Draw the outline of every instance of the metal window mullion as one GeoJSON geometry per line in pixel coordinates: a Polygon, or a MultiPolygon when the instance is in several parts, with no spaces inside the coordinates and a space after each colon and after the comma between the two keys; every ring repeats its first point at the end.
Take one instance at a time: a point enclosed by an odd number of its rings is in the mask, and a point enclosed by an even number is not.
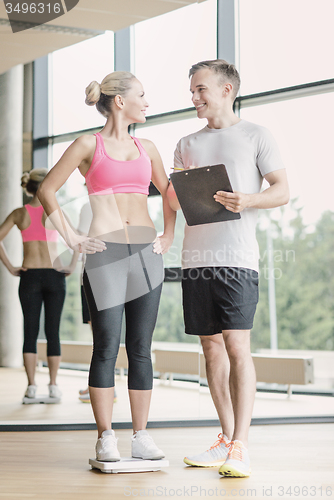
{"type": "Polygon", "coordinates": [[[144,128],[148,126],[155,126],[173,122],[197,117],[197,114],[195,108],[188,108],[181,110],[177,110],[170,112],[149,116],[146,118],[146,122],[143,124],[139,123],[135,124],[135,129],[144,128]]]}
{"type": "Polygon", "coordinates": [[[321,81],[290,87],[275,90],[252,95],[240,96],[236,99],[242,108],[258,105],[266,104],[299,98],[308,97],[325,93],[334,92],[334,79],[321,81]]]}
{"type": "Polygon", "coordinates": [[[114,33],[114,67],[115,71],[124,71],[133,72],[133,64],[131,54],[132,50],[132,39],[133,39],[131,27],[127,27],[114,33]]]}
{"type": "Polygon", "coordinates": [[[238,29],[237,0],[217,0],[217,55],[218,59],[223,59],[233,64],[238,68],[239,64],[239,56],[237,48],[238,46],[238,29]]]}
{"type": "MultiPolygon", "coordinates": [[[[285,100],[322,94],[327,93],[334,92],[334,79],[332,79],[281,89],[276,89],[271,91],[237,97],[235,105],[236,113],[239,107],[248,107],[256,105],[271,103],[285,100]]],[[[143,128],[147,126],[159,125],[172,122],[196,117],[196,112],[194,108],[188,108],[179,110],[148,116],[145,124],[136,124],[136,128],[143,128]]],[[[54,144],[74,140],[79,136],[85,134],[92,134],[98,131],[100,127],[88,129],[52,136],[47,135],[38,138],[34,138],[34,148],[37,149],[44,147],[51,139],[54,144]]],[[[34,96],[34,122],[35,120],[35,98],[34,96]]]]}
{"type": "Polygon", "coordinates": [[[50,114],[49,89],[49,65],[48,56],[44,56],[34,61],[33,66],[33,121],[32,125],[33,147],[33,168],[47,168],[50,164],[50,154],[48,144],[44,144],[42,148],[35,148],[36,140],[45,137],[49,138],[49,118],[50,114]]]}

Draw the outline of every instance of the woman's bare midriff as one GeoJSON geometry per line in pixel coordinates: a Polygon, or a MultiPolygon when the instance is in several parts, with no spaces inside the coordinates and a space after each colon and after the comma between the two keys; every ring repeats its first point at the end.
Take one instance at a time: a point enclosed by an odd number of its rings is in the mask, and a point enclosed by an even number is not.
{"type": "Polygon", "coordinates": [[[29,241],[23,243],[24,256],[23,259],[22,267],[29,269],[54,268],[51,259],[54,260],[57,256],[57,242],[37,241],[29,241]]]}
{"type": "Polygon", "coordinates": [[[147,200],[147,195],[136,193],[116,193],[118,194],[98,195],[90,195],[90,201],[93,214],[93,218],[89,232],[89,236],[109,242],[120,243],[151,243],[155,238],[156,234],[154,225],[148,213],[147,200]]]}

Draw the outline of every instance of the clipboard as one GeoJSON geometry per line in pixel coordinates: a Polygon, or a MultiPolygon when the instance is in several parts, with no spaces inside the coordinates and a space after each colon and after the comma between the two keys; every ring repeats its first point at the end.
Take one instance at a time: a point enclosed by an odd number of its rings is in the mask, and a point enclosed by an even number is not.
{"type": "Polygon", "coordinates": [[[179,172],[172,173],[170,177],[179,202],[187,223],[189,226],[241,219],[240,213],[235,213],[228,210],[213,198],[214,194],[220,190],[229,192],[233,191],[224,163],[219,165],[208,166],[191,169],[185,169],[179,172]]]}

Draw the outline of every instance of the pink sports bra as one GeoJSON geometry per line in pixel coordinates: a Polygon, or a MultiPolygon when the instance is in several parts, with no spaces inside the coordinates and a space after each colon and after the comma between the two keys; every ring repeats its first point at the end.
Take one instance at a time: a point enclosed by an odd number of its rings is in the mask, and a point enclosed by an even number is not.
{"type": "Polygon", "coordinates": [[[148,195],[152,172],[151,160],[138,139],[132,137],[139,151],[140,155],[136,160],[124,161],[112,159],[106,152],[102,136],[96,132],[96,148],[91,165],[85,177],[89,195],[98,195],[118,193],[139,193],[148,195]]]}
{"type": "Polygon", "coordinates": [[[42,205],[36,207],[26,204],[25,207],[29,214],[31,222],[29,226],[25,229],[21,231],[22,237],[23,242],[32,241],[50,241],[54,242],[58,240],[58,232],[55,230],[46,229],[43,225],[42,220],[44,209],[42,205]]]}

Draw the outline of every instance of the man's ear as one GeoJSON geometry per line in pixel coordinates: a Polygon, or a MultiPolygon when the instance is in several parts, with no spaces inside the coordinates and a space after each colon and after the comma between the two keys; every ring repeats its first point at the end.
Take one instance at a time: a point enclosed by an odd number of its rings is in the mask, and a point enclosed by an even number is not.
{"type": "Polygon", "coordinates": [[[226,96],[231,94],[233,90],[233,87],[231,83],[225,83],[223,89],[223,94],[226,95],[226,96]]]}

